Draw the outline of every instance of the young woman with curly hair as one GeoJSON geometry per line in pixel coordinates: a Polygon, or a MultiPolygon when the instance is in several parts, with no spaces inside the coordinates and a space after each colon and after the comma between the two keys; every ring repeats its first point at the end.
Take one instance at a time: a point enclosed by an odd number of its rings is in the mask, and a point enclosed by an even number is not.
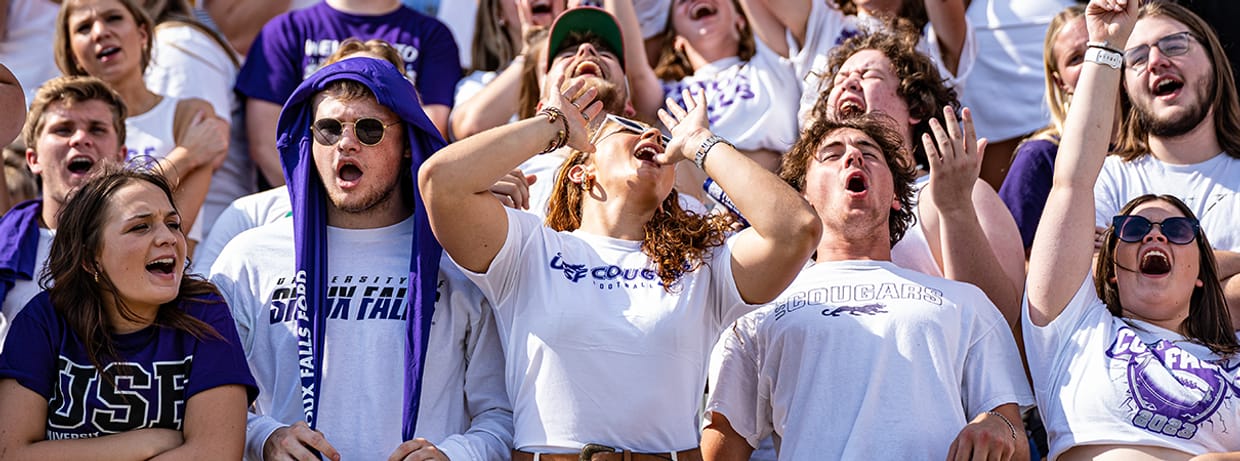
{"type": "Polygon", "coordinates": [[[726,324],[779,294],[802,268],[821,234],[821,224],[810,206],[780,179],[714,135],[708,128],[704,95],[685,96],[688,111],[671,101],[660,117],[673,133],[669,140],[652,126],[605,114],[593,88],[583,93],[579,82],[548,98],[538,116],[484,132],[451,145],[430,158],[420,171],[420,185],[435,233],[447,252],[492,301],[506,354],[507,387],[514,404],[516,460],[576,458],[581,450],[629,451],[635,460],[674,454],[678,460],[700,459],[696,421],[709,352],[726,324]],[[524,211],[505,209],[487,189],[520,162],[563,143],[576,150],[557,175],[546,224],[524,211]],[[696,160],[726,191],[741,192],[733,201],[753,227],[729,237],[726,218],[702,216],[681,209],[673,187],[677,162],[696,160]]]}

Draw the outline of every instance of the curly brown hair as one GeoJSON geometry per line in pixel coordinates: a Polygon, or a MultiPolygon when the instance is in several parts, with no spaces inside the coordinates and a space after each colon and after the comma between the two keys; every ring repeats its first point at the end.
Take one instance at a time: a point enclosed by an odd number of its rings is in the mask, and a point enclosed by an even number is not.
{"type": "MultiPolygon", "coordinates": [[[[922,0],[903,0],[899,11],[895,16],[901,19],[907,20],[914,29],[920,31],[929,23],[929,17],[922,0]]],[[[836,8],[846,15],[854,16],[858,14],[858,8],[853,0],[831,0],[836,8]]]]}
{"type": "Polygon", "coordinates": [[[822,118],[815,120],[783,158],[779,174],[781,178],[799,192],[803,192],[809,163],[815,159],[817,151],[826,137],[840,129],[854,129],[862,132],[876,142],[882,152],[893,177],[894,192],[901,205],[899,210],[891,210],[888,218],[890,243],[893,247],[904,235],[908,228],[915,223],[913,195],[913,185],[918,173],[904,151],[902,135],[894,128],[896,121],[881,113],[869,113],[841,120],[822,118]]]}
{"type": "MultiPolygon", "coordinates": [[[[678,282],[684,274],[695,271],[705,263],[709,249],[723,244],[731,228],[733,221],[729,215],[701,215],[684,209],[680,206],[678,193],[674,190],[664,199],[652,218],[644,226],[644,236],[641,247],[654,263],[665,290],[670,293],[678,289],[678,282]]],[[[573,231],[581,226],[584,190],[569,179],[569,172],[574,166],[584,164],[589,158],[589,153],[574,150],[557,173],[545,221],[546,225],[555,231],[573,231]]]]}
{"type": "Polygon", "coordinates": [[[851,56],[863,50],[877,50],[891,61],[892,70],[899,79],[898,94],[906,101],[910,117],[920,120],[912,129],[910,148],[917,165],[929,167],[924,146],[916,141],[924,132],[933,135],[930,125],[930,120],[937,118],[942,125],[942,108],[949,105],[959,112],[960,104],[955,90],[947,87],[934,62],[915,48],[920,37],[912,30],[892,24],[889,32],[874,31],[849,38],[831,51],[825,73],[822,77],[819,96],[811,112],[811,119],[826,118],[829,110],[828,97],[834,87],[834,76],[851,56]]]}

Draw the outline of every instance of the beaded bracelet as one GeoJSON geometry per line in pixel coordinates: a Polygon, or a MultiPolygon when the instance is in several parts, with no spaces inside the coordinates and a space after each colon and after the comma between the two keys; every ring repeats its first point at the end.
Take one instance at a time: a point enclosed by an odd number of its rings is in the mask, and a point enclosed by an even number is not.
{"type": "Polygon", "coordinates": [[[551,140],[546,148],[541,153],[548,153],[563,147],[566,145],[569,135],[569,129],[567,120],[563,113],[560,109],[553,107],[545,107],[536,114],[539,115],[545,115],[550,123],[555,124],[558,120],[562,127],[557,133],[556,137],[551,140]]]}

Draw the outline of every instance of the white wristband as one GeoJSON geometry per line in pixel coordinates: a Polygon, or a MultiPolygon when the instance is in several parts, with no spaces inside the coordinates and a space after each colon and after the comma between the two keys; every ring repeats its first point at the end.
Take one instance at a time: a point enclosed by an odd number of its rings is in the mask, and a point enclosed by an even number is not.
{"type": "Polygon", "coordinates": [[[1108,66],[1114,69],[1120,69],[1123,63],[1123,56],[1121,53],[1101,47],[1089,47],[1085,53],[1084,58],[1085,61],[1092,62],[1108,66]]]}

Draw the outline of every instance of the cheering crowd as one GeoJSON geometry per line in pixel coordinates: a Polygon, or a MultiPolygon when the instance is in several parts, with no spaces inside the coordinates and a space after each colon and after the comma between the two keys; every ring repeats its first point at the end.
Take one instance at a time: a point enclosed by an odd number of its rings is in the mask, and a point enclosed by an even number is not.
{"type": "Polygon", "coordinates": [[[11,0],[0,35],[0,134],[10,138],[0,190],[0,459],[687,461],[800,460],[1240,460],[1240,227],[1240,103],[1229,53],[1240,45],[1213,27],[1240,9],[1211,0],[484,0],[464,1],[11,0]]]}

